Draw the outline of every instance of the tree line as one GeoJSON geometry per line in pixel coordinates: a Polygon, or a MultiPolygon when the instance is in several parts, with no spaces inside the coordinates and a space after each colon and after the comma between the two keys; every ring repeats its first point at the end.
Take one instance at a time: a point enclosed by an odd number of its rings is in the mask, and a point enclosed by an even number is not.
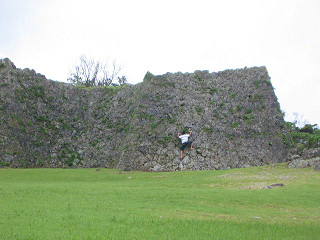
{"type": "Polygon", "coordinates": [[[320,147],[320,130],[317,126],[317,124],[306,124],[302,127],[296,126],[298,125],[294,122],[286,122],[286,125],[289,132],[291,143],[290,142],[291,147],[293,147],[302,150],[306,148],[307,149],[320,147]]]}

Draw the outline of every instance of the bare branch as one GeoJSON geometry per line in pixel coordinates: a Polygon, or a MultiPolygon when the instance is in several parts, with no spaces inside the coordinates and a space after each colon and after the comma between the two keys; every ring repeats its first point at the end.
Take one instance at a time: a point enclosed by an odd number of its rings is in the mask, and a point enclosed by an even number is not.
{"type": "Polygon", "coordinates": [[[119,84],[126,81],[126,77],[122,76],[122,82],[118,76],[122,69],[122,66],[118,65],[115,60],[110,67],[107,61],[103,62],[97,61],[93,59],[89,59],[85,56],[81,56],[79,59],[79,64],[75,66],[73,71],[68,79],[71,83],[78,85],[83,85],[87,87],[96,86],[108,86],[113,85],[115,80],[118,80],[119,84]]]}

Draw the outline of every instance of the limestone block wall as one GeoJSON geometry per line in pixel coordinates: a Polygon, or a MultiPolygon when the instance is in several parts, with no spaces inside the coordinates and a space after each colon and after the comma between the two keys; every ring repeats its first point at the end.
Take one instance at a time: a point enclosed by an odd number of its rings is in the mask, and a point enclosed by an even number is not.
{"type": "Polygon", "coordinates": [[[142,83],[117,87],[81,88],[64,83],[48,80],[33,70],[16,68],[9,59],[0,60],[0,166],[21,167],[115,167],[126,170],[166,171],[185,170],[220,169],[245,167],[285,161],[288,148],[284,142],[287,134],[282,114],[266,68],[259,67],[230,70],[214,73],[206,71],[196,71],[192,73],[172,73],[156,76],[148,72],[142,83]],[[183,159],[179,159],[179,141],[176,134],[184,129],[193,129],[192,139],[195,143],[195,151],[186,150],[183,159]]]}

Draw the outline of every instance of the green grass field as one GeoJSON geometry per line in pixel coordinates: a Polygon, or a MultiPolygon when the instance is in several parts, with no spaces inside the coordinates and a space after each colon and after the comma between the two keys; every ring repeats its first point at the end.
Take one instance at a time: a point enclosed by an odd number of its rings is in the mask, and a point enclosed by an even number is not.
{"type": "Polygon", "coordinates": [[[282,163],[273,168],[269,166],[219,171],[171,172],[160,173],[138,172],[122,172],[112,169],[102,169],[98,172],[93,169],[0,169],[0,239],[143,239],[320,239],[320,173],[309,169],[289,169],[282,163]],[[263,190],[263,187],[274,183],[282,183],[286,186],[263,190]]]}

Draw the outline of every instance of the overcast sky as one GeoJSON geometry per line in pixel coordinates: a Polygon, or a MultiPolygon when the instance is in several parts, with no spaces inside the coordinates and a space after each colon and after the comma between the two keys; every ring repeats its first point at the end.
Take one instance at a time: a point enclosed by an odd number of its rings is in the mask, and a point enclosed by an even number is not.
{"type": "Polygon", "coordinates": [[[219,1],[209,0],[163,0],[159,1],[147,0],[92,0],[88,1],[76,0],[0,0],[0,58],[9,57],[18,68],[27,68],[34,69],[51,80],[66,81],[72,67],[81,54],[101,60],[107,59],[116,61],[123,66],[123,73],[131,84],[143,81],[144,74],[148,71],[154,74],[163,74],[167,72],[193,72],[197,70],[207,70],[215,72],[231,69],[266,65],[282,109],[286,114],[286,120],[294,120],[294,113],[298,113],[299,120],[320,124],[320,0],[307,1],[287,0],[223,0],[219,1]]]}

